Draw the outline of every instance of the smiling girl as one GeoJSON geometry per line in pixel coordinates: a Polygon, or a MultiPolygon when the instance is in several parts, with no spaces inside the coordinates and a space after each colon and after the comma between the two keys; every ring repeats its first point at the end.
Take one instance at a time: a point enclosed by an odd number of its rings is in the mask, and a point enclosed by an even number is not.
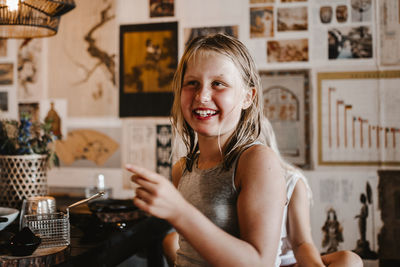
{"type": "Polygon", "coordinates": [[[172,172],[173,185],[164,177],[135,165],[126,165],[127,169],[133,173],[132,180],[138,184],[134,201],[137,207],[172,224],[179,234],[179,246],[175,263],[178,266],[279,266],[280,243],[283,225],[283,215],[286,199],[285,179],[278,156],[260,139],[263,117],[260,80],[254,62],[245,46],[236,39],[222,34],[212,36],[195,38],[186,48],[174,77],[174,89],[175,97],[172,112],[172,123],[176,133],[182,138],[187,150],[186,155],[174,165],[172,172]]]}

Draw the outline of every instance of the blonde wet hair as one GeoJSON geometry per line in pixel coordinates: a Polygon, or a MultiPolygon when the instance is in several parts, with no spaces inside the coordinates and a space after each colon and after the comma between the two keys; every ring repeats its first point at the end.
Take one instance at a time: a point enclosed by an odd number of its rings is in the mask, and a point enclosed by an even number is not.
{"type": "Polygon", "coordinates": [[[312,192],[307,179],[304,175],[300,169],[287,162],[280,153],[273,128],[269,120],[265,116],[262,123],[262,131],[260,137],[260,141],[264,143],[273,150],[278,157],[280,164],[282,168],[285,172],[285,179],[287,182],[292,175],[298,176],[304,183],[306,187],[309,200],[310,204],[314,203],[313,202],[312,197],[312,192]]]}
{"type": "Polygon", "coordinates": [[[173,80],[174,100],[171,114],[172,124],[176,135],[181,137],[186,149],[186,169],[191,171],[199,150],[196,133],[185,120],[181,108],[181,95],[183,80],[189,61],[202,52],[212,52],[223,55],[231,59],[241,74],[246,91],[255,88],[255,93],[253,97],[251,105],[246,109],[242,110],[239,121],[235,130],[226,143],[221,149],[224,169],[229,169],[236,158],[247,146],[257,140],[260,136],[263,113],[262,90],[259,75],[257,71],[256,66],[247,48],[236,38],[223,34],[216,34],[208,36],[198,37],[192,40],[185,50],[179,64],[173,80]]]}

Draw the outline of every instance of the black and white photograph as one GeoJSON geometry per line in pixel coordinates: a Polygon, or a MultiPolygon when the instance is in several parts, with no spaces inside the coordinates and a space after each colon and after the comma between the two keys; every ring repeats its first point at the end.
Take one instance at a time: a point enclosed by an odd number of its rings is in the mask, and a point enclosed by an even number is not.
{"type": "Polygon", "coordinates": [[[328,54],[330,60],[343,59],[358,59],[373,58],[373,42],[370,27],[364,26],[359,27],[351,27],[333,28],[329,29],[328,34],[328,54]]]}

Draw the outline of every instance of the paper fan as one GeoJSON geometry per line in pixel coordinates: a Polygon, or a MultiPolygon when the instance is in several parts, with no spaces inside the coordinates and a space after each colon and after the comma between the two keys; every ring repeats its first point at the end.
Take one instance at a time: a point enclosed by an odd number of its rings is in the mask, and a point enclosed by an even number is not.
{"type": "Polygon", "coordinates": [[[99,166],[103,165],[112,155],[118,148],[120,145],[108,136],[100,132],[94,130],[84,129],[80,129],[69,132],[67,137],[65,140],[61,140],[56,141],[56,152],[62,162],[68,165],[79,159],[86,159],[92,161],[99,166]]]}

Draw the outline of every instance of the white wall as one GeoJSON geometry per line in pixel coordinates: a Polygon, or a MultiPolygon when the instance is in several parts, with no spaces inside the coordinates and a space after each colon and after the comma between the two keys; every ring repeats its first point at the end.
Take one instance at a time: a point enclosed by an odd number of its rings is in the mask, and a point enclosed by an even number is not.
{"type": "MultiPolygon", "coordinates": [[[[359,195],[365,191],[365,184],[368,180],[374,190],[374,209],[369,212],[367,237],[373,249],[377,249],[377,236],[381,224],[379,211],[377,207],[377,193],[376,188],[378,181],[376,171],[379,166],[362,167],[358,166],[352,167],[334,166],[330,167],[318,166],[317,161],[317,124],[316,73],[323,71],[347,71],[384,69],[377,64],[377,58],[366,60],[347,60],[334,62],[326,60],[324,49],[327,47],[326,40],[326,31],[321,30],[321,26],[315,14],[318,14],[319,3],[326,3],[330,1],[309,0],[309,2],[291,4],[295,5],[307,5],[309,12],[309,30],[303,34],[293,33],[277,34],[276,39],[294,38],[300,36],[309,38],[310,61],[305,63],[296,63],[268,64],[266,60],[266,38],[256,39],[249,39],[249,0],[175,0],[175,17],[157,18],[149,18],[148,0],[117,0],[116,15],[115,41],[118,43],[119,24],[136,24],[171,21],[178,21],[179,56],[183,50],[183,29],[193,27],[239,25],[239,39],[246,44],[254,57],[260,70],[310,68],[311,94],[312,103],[311,116],[312,161],[314,169],[305,172],[310,182],[311,187],[314,193],[314,203],[311,214],[313,236],[318,247],[322,250],[321,246],[322,234],[321,228],[326,217],[326,211],[332,206],[337,212],[338,218],[344,229],[344,242],[340,245],[340,249],[354,249],[359,236],[357,222],[354,217],[360,210],[359,195]],[[334,191],[326,191],[326,186],[334,191]]],[[[49,182],[51,186],[68,186],[83,187],[92,185],[93,175],[98,172],[104,172],[108,185],[114,188],[114,197],[126,198],[133,196],[134,192],[123,188],[122,183],[123,172],[120,168],[106,169],[63,168],[61,169],[53,169],[49,174],[49,182]]],[[[79,118],[67,118],[66,123],[74,124],[78,121],[83,124],[87,120],[93,122],[93,119],[79,118]]],[[[378,54],[377,28],[373,23],[375,56],[378,54]]],[[[106,118],[116,125],[122,125],[123,121],[118,118],[106,118]]],[[[349,5],[350,0],[335,0],[334,4],[344,3],[349,5]]],[[[373,12],[375,21],[378,12],[373,12]]],[[[13,103],[12,110],[17,108],[13,103]]],[[[47,75],[51,75],[50,69],[47,75]]]]}

